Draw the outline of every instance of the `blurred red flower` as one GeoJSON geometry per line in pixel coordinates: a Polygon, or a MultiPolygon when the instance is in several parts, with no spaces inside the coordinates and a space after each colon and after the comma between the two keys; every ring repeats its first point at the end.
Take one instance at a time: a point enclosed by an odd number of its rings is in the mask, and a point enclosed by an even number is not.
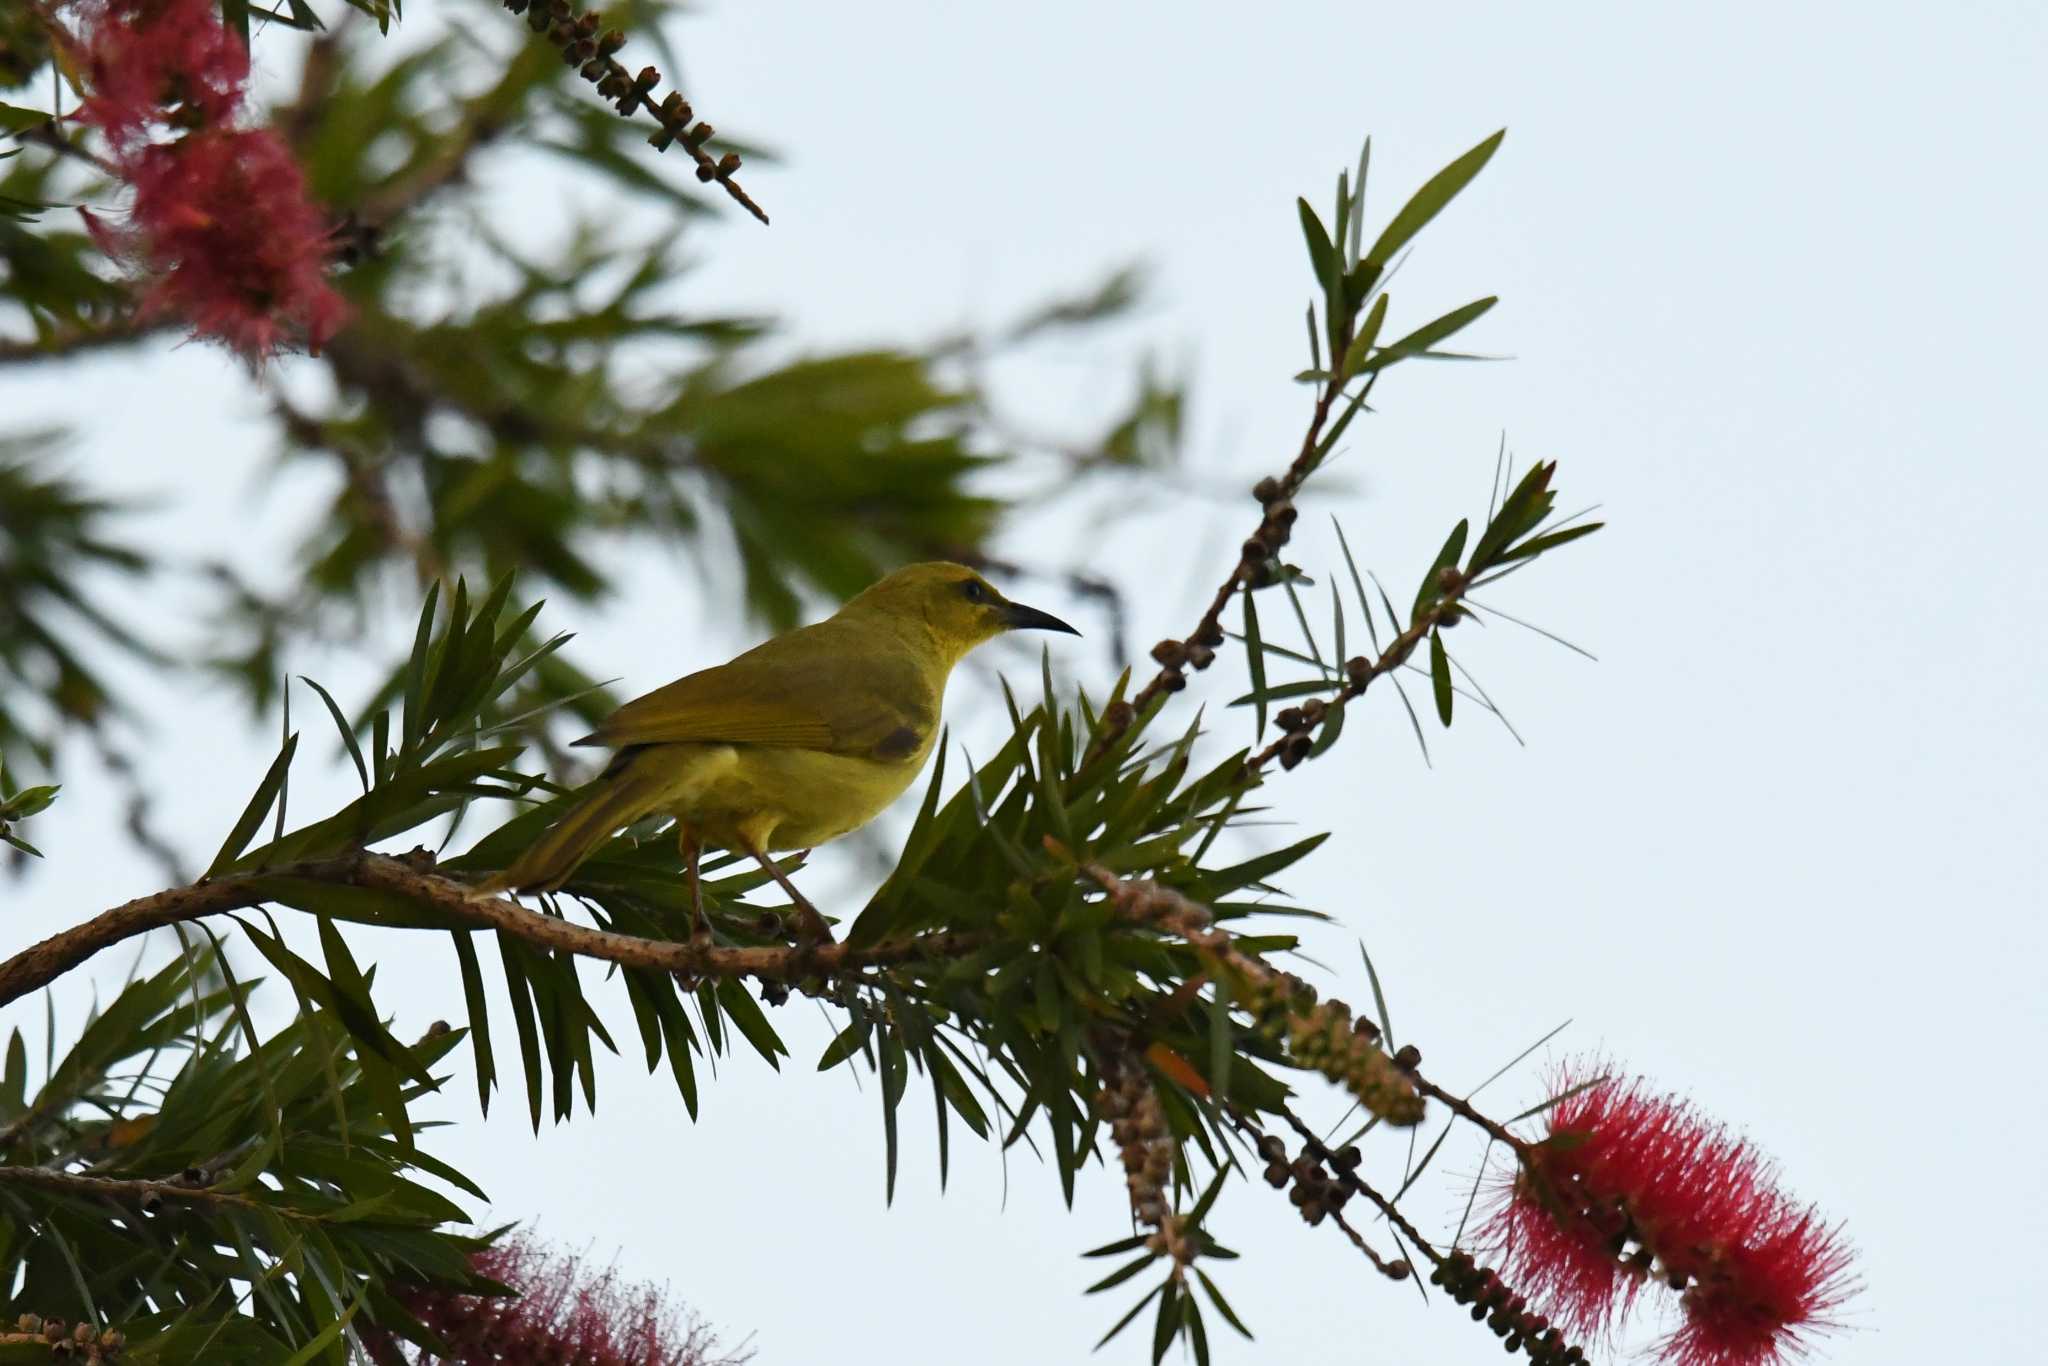
{"type": "MultiPolygon", "coordinates": [[[[521,1292],[513,1299],[419,1291],[406,1298],[406,1308],[448,1342],[454,1352],[446,1357],[415,1356],[417,1363],[440,1362],[455,1366],[539,1366],[573,1362],[575,1366],[743,1366],[752,1353],[722,1354],[715,1335],[693,1316],[677,1313],[654,1287],[622,1285],[611,1268],[587,1275],[580,1258],[553,1252],[522,1235],[514,1235],[473,1257],[477,1272],[521,1292]]],[[[381,1360],[402,1360],[388,1336],[374,1333],[381,1360]]]]}
{"type": "Polygon", "coordinates": [[[254,364],[301,340],[316,351],[338,330],[346,315],[345,303],[327,281],[332,236],[327,221],[307,197],[303,174],[282,139],[272,131],[236,127],[245,100],[249,58],[241,42],[221,25],[212,0],[80,0],[91,92],[77,117],[107,135],[116,167],[134,192],[127,224],[117,230],[85,215],[96,242],[142,277],[141,316],[171,312],[183,317],[197,337],[222,341],[254,364]]]}
{"type": "Polygon", "coordinates": [[[231,119],[242,104],[249,66],[245,45],[219,22],[216,0],[82,0],[74,7],[83,22],[89,92],[80,118],[105,132],[118,150],[144,137],[151,126],[176,110],[189,121],[210,124],[231,119]]]}
{"type": "Polygon", "coordinates": [[[1580,1061],[1560,1070],[1544,1137],[1529,1147],[1512,1180],[1505,1184],[1482,1236],[1498,1246],[1506,1274],[1549,1316],[1585,1336],[1611,1328],[1646,1284],[1661,1283],[1680,1293],[1681,1325],[1659,1344],[1662,1357],[1678,1366],[1768,1366],[1802,1350],[1853,1290],[1848,1271],[1851,1255],[1839,1232],[1776,1188],[1774,1169],[1754,1148],[1676,1098],[1649,1092],[1640,1082],[1601,1076],[1603,1068],[1580,1061]]]}

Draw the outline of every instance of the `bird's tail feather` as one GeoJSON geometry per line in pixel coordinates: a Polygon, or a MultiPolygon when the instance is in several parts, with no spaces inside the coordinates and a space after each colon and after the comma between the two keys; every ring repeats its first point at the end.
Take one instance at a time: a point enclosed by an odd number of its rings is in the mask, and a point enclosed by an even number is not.
{"type": "Polygon", "coordinates": [[[599,786],[544,833],[506,871],[485,883],[482,890],[493,893],[508,890],[551,890],[562,885],[589,854],[612,835],[659,806],[664,784],[650,775],[638,773],[630,765],[615,774],[599,780],[599,786]]]}

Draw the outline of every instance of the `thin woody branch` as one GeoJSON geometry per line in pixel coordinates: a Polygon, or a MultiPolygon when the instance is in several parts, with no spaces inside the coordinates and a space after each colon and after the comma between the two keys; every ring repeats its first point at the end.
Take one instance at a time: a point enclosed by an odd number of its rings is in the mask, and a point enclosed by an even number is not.
{"type": "Polygon", "coordinates": [[[1275,718],[1281,735],[1245,760],[1244,772],[1253,775],[1276,758],[1289,770],[1309,755],[1316,729],[1327,722],[1328,715],[1364,693],[1373,681],[1402,667],[1433,630],[1452,625],[1466,614],[1460,603],[1470,583],[1463,575],[1451,570],[1436,601],[1393,639],[1375,660],[1359,656],[1345,663],[1345,681],[1335,684],[1329,698],[1314,698],[1301,705],[1282,710],[1275,718]]]}
{"type": "Polygon", "coordinates": [[[739,155],[729,152],[715,160],[703,148],[715,134],[712,124],[695,120],[694,110],[677,90],[658,101],[652,96],[661,79],[658,69],[649,65],[633,76],[613,56],[625,45],[625,35],[616,28],[602,30],[600,17],[593,12],[578,13],[572,0],[500,0],[514,14],[524,14],[532,31],[546,36],[567,62],[626,118],[644,108],[662,127],[647,140],[659,152],[679,143],[696,164],[697,179],[707,183],[715,181],[765,226],[770,218],[734,179],[742,163],[739,155]]]}
{"type": "Polygon", "coordinates": [[[1274,557],[1289,538],[1297,514],[1291,500],[1326,456],[1330,445],[1364,403],[1378,377],[1376,371],[1349,403],[1333,429],[1329,418],[1343,394],[1344,376],[1334,373],[1319,391],[1297,455],[1280,477],[1264,477],[1252,491],[1263,509],[1260,524],[1240,546],[1240,555],[1213,595],[1195,627],[1184,640],[1164,639],[1151,651],[1159,670],[1127,703],[1107,708],[1088,755],[1090,762],[1116,741],[1155,699],[1186,687],[1185,668],[1206,669],[1224,640],[1221,615],[1235,594],[1262,586],[1276,570],[1274,557]]]}
{"type": "Polygon", "coordinates": [[[240,1208],[304,1222],[318,1222],[318,1216],[284,1206],[179,1181],[106,1178],[29,1165],[0,1165],[0,1185],[33,1189],[60,1196],[109,1199],[139,1208],[146,1214],[165,1201],[240,1208]]]}
{"type": "Polygon", "coordinates": [[[842,943],[811,947],[730,947],[646,938],[599,929],[535,911],[508,899],[481,896],[469,885],[386,855],[365,852],[220,877],[138,898],[52,936],[0,963],[0,1006],[41,988],[109,946],[155,929],[274,902],[292,880],[360,887],[392,893],[474,928],[495,929],[538,947],[628,966],[699,977],[750,977],[781,982],[853,974],[867,968],[958,957],[982,945],[980,935],[940,933],[859,948],[842,943]]]}

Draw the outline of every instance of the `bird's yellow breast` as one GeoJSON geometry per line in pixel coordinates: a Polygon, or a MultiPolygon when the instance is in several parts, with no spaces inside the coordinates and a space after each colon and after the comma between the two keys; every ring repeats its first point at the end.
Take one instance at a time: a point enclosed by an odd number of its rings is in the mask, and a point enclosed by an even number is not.
{"type": "Polygon", "coordinates": [[[770,850],[810,848],[855,830],[874,818],[909,787],[929,756],[937,731],[936,725],[902,758],[881,759],[775,745],[698,743],[650,746],[633,758],[664,777],[664,792],[652,809],[668,810],[707,846],[737,848],[750,841],[770,850]]]}

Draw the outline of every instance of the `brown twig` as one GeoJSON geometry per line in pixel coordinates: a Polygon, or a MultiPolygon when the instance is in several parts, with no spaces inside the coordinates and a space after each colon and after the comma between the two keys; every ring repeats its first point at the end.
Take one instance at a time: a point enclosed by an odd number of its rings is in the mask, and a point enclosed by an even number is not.
{"type": "Polygon", "coordinates": [[[108,947],[148,931],[273,902],[296,881],[360,887],[392,893],[475,928],[494,929],[536,946],[632,967],[703,977],[749,977],[784,982],[811,976],[847,976],[868,968],[959,957],[983,945],[983,936],[959,932],[938,933],[869,946],[729,947],[645,938],[599,929],[534,911],[509,899],[483,896],[466,884],[387,855],[363,852],[222,876],[138,898],[52,936],[0,963],[0,1006],[41,988],[108,947]]]}
{"type": "Polygon", "coordinates": [[[1244,772],[1251,776],[1277,757],[1289,770],[1307,757],[1312,748],[1314,731],[1351,700],[1363,694],[1375,679],[1402,667],[1431,632],[1459,621],[1466,614],[1460,602],[1470,584],[1463,575],[1450,570],[1438,598],[1408,626],[1392,639],[1376,660],[1360,656],[1345,662],[1346,680],[1333,685],[1331,695],[1283,710],[1278,717],[1281,735],[1245,760],[1244,772]]]}
{"type": "Polygon", "coordinates": [[[319,1216],[186,1182],[139,1179],[119,1179],[73,1173],[40,1166],[0,1165],[0,1184],[27,1187],[58,1195],[85,1198],[105,1198],[140,1207],[146,1212],[165,1200],[254,1210],[306,1222],[318,1222],[319,1216]]]}
{"type": "Polygon", "coordinates": [[[715,133],[712,124],[695,120],[694,110],[678,91],[672,91],[658,103],[651,95],[662,79],[656,67],[647,66],[631,76],[613,55],[625,45],[624,33],[615,28],[601,31],[601,18],[593,12],[577,13],[572,0],[500,0],[514,14],[525,14],[530,28],[546,36],[566,61],[625,117],[644,108],[662,127],[647,140],[659,152],[678,142],[696,164],[697,179],[707,183],[715,181],[765,226],[770,218],[734,179],[742,159],[731,151],[715,160],[703,148],[715,133]]]}
{"type": "Polygon", "coordinates": [[[1290,1109],[1283,1106],[1279,1112],[1300,1138],[1306,1151],[1334,1173],[1338,1181],[1379,1208],[1393,1226],[1406,1236],[1434,1265],[1442,1265],[1446,1259],[1399,1210],[1395,1204],[1352,1170],[1346,1169],[1336,1162],[1336,1154],[1290,1109]]]}
{"type": "Polygon", "coordinates": [[[1320,1158],[1310,1153],[1290,1165],[1283,1141],[1265,1131],[1247,1112],[1235,1105],[1225,1105],[1223,1113],[1268,1162],[1266,1181],[1276,1189],[1290,1190],[1290,1198],[1311,1227],[1329,1217],[1380,1273],[1393,1281],[1407,1279],[1414,1271],[1405,1259],[1386,1259],[1343,1217],[1341,1205],[1354,1193],[1353,1184],[1339,1179],[1356,1168],[1357,1148],[1346,1150],[1352,1161],[1344,1161],[1345,1154],[1330,1154],[1320,1158]]]}
{"type": "MultiPolygon", "coordinates": [[[[1332,411],[1343,394],[1345,378],[1340,373],[1327,380],[1319,391],[1297,455],[1281,476],[1261,479],[1252,492],[1261,504],[1261,522],[1241,545],[1239,557],[1215,591],[1195,627],[1183,640],[1162,640],[1152,653],[1160,669],[1127,703],[1107,708],[1085,761],[1092,762],[1105,752],[1157,698],[1186,687],[1185,667],[1207,668],[1224,639],[1221,616],[1235,594],[1262,586],[1278,568],[1274,557],[1290,536],[1295,513],[1291,500],[1326,456],[1334,432],[1325,437],[1332,411]]],[[[1361,409],[1377,378],[1376,372],[1351,401],[1350,412],[1361,409]]]]}
{"type": "Polygon", "coordinates": [[[1507,1146],[1520,1161],[1527,1159],[1531,1145],[1498,1122],[1491,1119],[1475,1109],[1466,1099],[1447,1092],[1436,1084],[1427,1080],[1411,1069],[1410,1075],[1421,1093],[1442,1103],[1456,1115],[1484,1131],[1495,1141],[1507,1146]]]}

